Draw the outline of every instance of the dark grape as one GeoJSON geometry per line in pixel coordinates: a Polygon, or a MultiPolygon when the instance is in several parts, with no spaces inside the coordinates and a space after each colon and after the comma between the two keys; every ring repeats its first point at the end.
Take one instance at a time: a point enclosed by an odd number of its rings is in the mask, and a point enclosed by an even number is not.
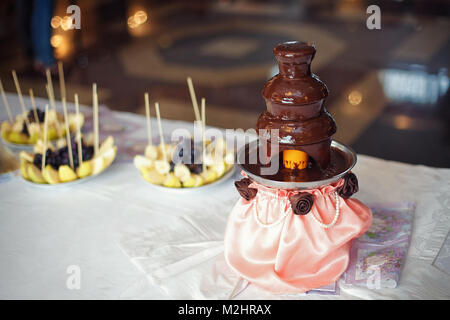
{"type": "Polygon", "coordinates": [[[33,164],[39,168],[41,168],[42,164],[42,154],[37,153],[37,154],[34,155],[33,164]]]}

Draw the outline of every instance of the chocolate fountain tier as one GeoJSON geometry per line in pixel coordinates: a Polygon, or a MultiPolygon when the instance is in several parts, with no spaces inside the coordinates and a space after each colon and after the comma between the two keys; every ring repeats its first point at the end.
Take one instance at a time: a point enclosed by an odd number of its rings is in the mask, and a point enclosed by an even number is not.
{"type": "Polygon", "coordinates": [[[349,147],[339,142],[335,141],[331,141],[330,156],[331,160],[329,166],[322,170],[317,164],[311,163],[308,168],[301,170],[291,170],[283,168],[281,163],[279,163],[280,170],[277,170],[275,174],[261,174],[262,168],[270,166],[270,164],[266,165],[260,163],[259,158],[259,149],[261,146],[258,141],[254,141],[247,144],[238,151],[237,158],[237,162],[242,171],[246,173],[248,177],[257,182],[269,187],[285,189],[310,189],[315,188],[333,183],[345,176],[356,164],[357,158],[356,153],[349,147]],[[256,161],[251,160],[256,159],[256,161]]]}
{"type": "Polygon", "coordinates": [[[293,120],[274,115],[268,111],[264,111],[259,118],[257,124],[258,130],[265,129],[269,132],[264,136],[266,140],[270,140],[270,130],[278,130],[278,139],[274,139],[280,144],[289,145],[295,145],[305,145],[317,143],[329,139],[337,130],[335,121],[328,112],[324,111],[316,117],[304,120],[296,119],[293,120]]]}
{"type": "Polygon", "coordinates": [[[311,62],[314,57],[316,50],[314,46],[301,42],[287,42],[277,45],[273,50],[278,63],[279,73],[267,82],[262,92],[264,98],[266,102],[267,110],[260,115],[256,127],[257,131],[266,130],[267,132],[260,136],[261,142],[267,156],[271,157],[273,153],[273,143],[279,144],[278,150],[295,150],[304,152],[318,163],[323,170],[329,165],[331,157],[330,152],[331,139],[337,130],[335,121],[324,107],[324,102],[329,93],[326,85],[311,73],[311,62]]]}

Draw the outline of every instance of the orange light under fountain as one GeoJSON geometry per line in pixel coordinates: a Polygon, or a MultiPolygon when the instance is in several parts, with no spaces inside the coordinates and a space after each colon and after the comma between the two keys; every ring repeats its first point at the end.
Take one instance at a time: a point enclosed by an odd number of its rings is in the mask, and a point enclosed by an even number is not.
{"type": "Polygon", "coordinates": [[[304,169],[307,167],[308,163],[308,157],[307,153],[304,152],[299,150],[284,150],[283,153],[283,163],[284,167],[290,169],[294,169],[296,168],[300,170],[300,169],[304,169]]]}

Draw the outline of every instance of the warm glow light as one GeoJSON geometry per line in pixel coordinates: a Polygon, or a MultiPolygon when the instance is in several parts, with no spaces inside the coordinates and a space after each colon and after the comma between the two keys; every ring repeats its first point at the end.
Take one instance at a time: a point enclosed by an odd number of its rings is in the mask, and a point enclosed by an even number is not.
{"type": "Polygon", "coordinates": [[[140,10],[136,12],[133,15],[128,18],[127,23],[129,27],[133,29],[136,28],[146,22],[148,17],[147,16],[146,12],[140,10]]]}
{"type": "Polygon", "coordinates": [[[54,16],[51,20],[51,24],[52,28],[56,29],[60,27],[62,19],[58,16],[54,16]]]}
{"type": "Polygon", "coordinates": [[[50,40],[51,45],[56,48],[60,46],[61,45],[63,41],[63,37],[60,35],[53,35],[50,40]]]}
{"type": "Polygon", "coordinates": [[[136,23],[140,25],[141,24],[145,23],[147,20],[147,15],[145,11],[139,10],[134,15],[134,19],[136,23]]]}
{"type": "Polygon", "coordinates": [[[131,16],[130,18],[129,16],[127,23],[129,27],[133,29],[137,27],[139,25],[135,22],[134,17],[135,16],[131,16]]]}
{"type": "Polygon", "coordinates": [[[361,92],[357,91],[358,90],[353,90],[348,96],[348,100],[350,104],[355,105],[356,105],[360,104],[362,100],[362,96],[361,92]]]}
{"type": "Polygon", "coordinates": [[[66,16],[62,19],[61,24],[61,28],[65,31],[69,30],[71,28],[72,24],[72,19],[68,16],[66,16]]]}

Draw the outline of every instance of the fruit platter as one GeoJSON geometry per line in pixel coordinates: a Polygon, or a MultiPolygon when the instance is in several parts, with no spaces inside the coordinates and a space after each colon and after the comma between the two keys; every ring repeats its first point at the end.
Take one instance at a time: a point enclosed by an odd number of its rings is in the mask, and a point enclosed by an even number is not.
{"type": "MultiPolygon", "coordinates": [[[[29,96],[31,103],[31,110],[29,110],[25,104],[20,84],[15,69],[12,74],[19,100],[20,111],[14,118],[13,113],[14,109],[10,107],[0,79],[0,90],[3,102],[8,115],[8,120],[1,122],[1,137],[5,144],[13,148],[26,149],[30,149],[38,140],[43,139],[44,127],[45,111],[38,108],[34,98],[33,90],[29,88],[29,96]]],[[[71,134],[76,131],[77,125],[82,129],[84,122],[84,116],[80,113],[68,113],[66,118],[61,112],[56,111],[55,96],[50,72],[47,69],[47,81],[46,88],[51,108],[48,112],[48,118],[46,139],[51,141],[65,136],[68,129],[71,134]],[[67,119],[68,126],[64,125],[67,119]]],[[[61,63],[58,64],[60,77],[61,99],[64,105],[66,99],[64,79],[62,67],[61,63]]]]}
{"type": "MultiPolygon", "coordinates": [[[[62,95],[63,114],[60,119],[57,114],[52,112],[46,104],[44,112],[38,113],[39,133],[41,137],[35,142],[32,153],[22,150],[19,155],[21,177],[27,182],[37,185],[57,185],[73,183],[77,181],[85,180],[102,172],[110,166],[116,157],[117,147],[114,143],[114,137],[108,136],[100,145],[99,138],[99,119],[97,85],[93,83],[93,109],[94,131],[86,137],[81,133],[81,127],[84,121],[84,115],[79,111],[78,94],[74,94],[75,108],[75,114],[68,114],[65,95],[62,95]],[[58,128],[64,128],[58,133],[58,128]],[[56,133],[52,135],[52,128],[56,133]]],[[[31,110],[23,121],[28,122],[31,118],[31,110]]],[[[33,114],[37,111],[33,106],[33,114]]]]}
{"type": "Polygon", "coordinates": [[[154,185],[170,188],[196,188],[216,182],[225,178],[232,174],[234,166],[234,150],[227,150],[225,142],[222,138],[212,142],[208,140],[206,143],[207,150],[206,157],[202,160],[202,148],[201,144],[195,144],[193,139],[184,139],[176,144],[170,144],[148,145],[145,151],[145,155],[136,155],[134,159],[134,164],[144,179],[154,185]],[[184,157],[182,153],[190,149],[190,157],[184,157]],[[164,155],[163,148],[165,148],[167,160],[164,159],[164,155]],[[195,159],[200,159],[201,163],[196,163],[195,159]]]}
{"type": "Polygon", "coordinates": [[[201,139],[194,139],[192,136],[179,139],[176,143],[165,143],[164,139],[158,102],[155,103],[155,108],[159,132],[160,141],[158,145],[154,145],[152,139],[150,115],[150,109],[148,97],[148,93],[145,94],[145,104],[147,125],[148,145],[146,146],[144,155],[136,155],[133,162],[143,178],[152,185],[162,188],[172,188],[176,189],[187,188],[198,188],[224,180],[234,172],[235,153],[233,148],[228,147],[226,141],[221,137],[215,137],[214,140],[206,139],[205,128],[206,119],[205,112],[205,98],[201,99],[201,117],[197,104],[191,80],[187,78],[196,117],[196,124],[200,126],[202,135],[201,139]]]}
{"type": "Polygon", "coordinates": [[[35,153],[30,153],[26,151],[20,151],[20,171],[23,178],[27,181],[37,184],[60,184],[67,183],[97,175],[109,167],[116,157],[117,148],[114,144],[114,140],[112,136],[107,137],[100,146],[97,156],[95,155],[92,135],[85,141],[81,138],[81,144],[71,139],[71,146],[73,158],[72,166],[69,155],[69,148],[65,143],[65,139],[57,140],[57,147],[50,143],[46,149],[40,139],[34,149],[35,153]],[[45,151],[45,160],[43,155],[45,151]]]}
{"type": "MultiPolygon", "coordinates": [[[[45,111],[37,108],[35,113],[32,109],[26,113],[21,113],[16,116],[14,122],[7,121],[3,121],[1,125],[1,138],[7,143],[21,145],[34,145],[38,140],[43,139],[43,131],[45,111]]],[[[49,121],[48,126],[47,139],[51,141],[59,138],[65,135],[64,119],[63,115],[55,110],[49,110],[49,121]]],[[[68,113],[69,131],[74,133],[78,124],[81,128],[84,122],[84,118],[83,114],[68,113]]]]}

